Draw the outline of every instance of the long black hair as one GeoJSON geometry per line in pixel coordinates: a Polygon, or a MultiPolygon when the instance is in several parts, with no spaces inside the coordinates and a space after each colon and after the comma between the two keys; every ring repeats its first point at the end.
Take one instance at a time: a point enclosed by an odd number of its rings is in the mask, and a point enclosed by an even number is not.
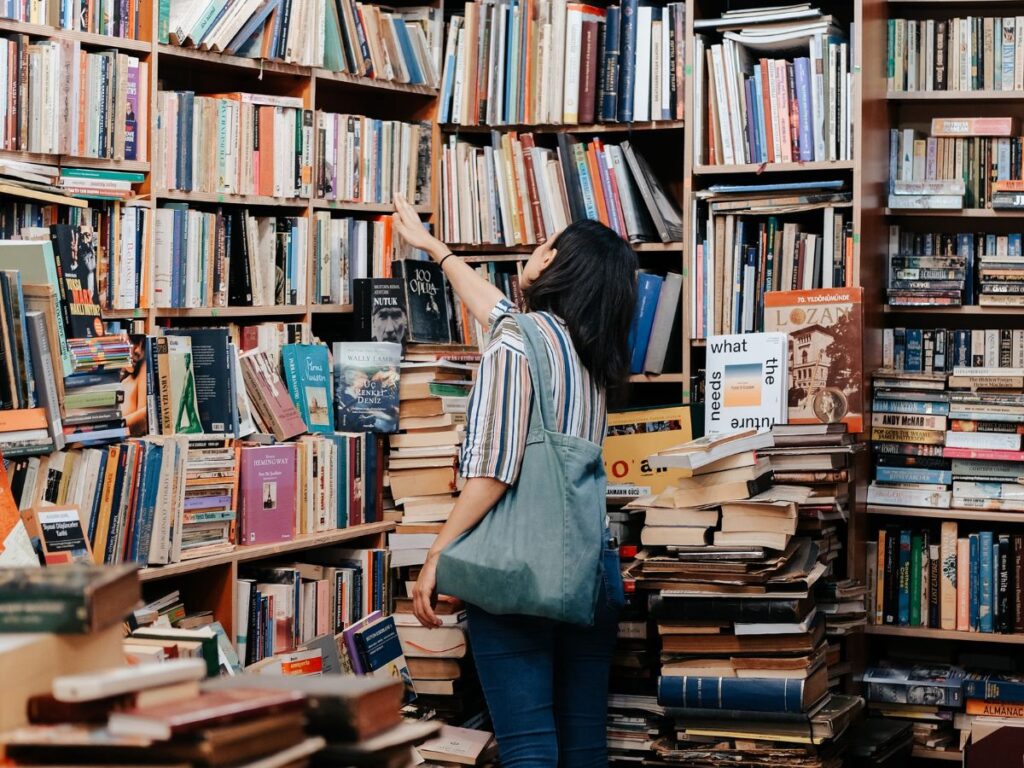
{"type": "Polygon", "coordinates": [[[565,321],[580,360],[599,386],[613,388],[623,383],[628,375],[629,361],[628,334],[635,307],[637,259],[631,246],[611,229],[595,220],[580,220],[567,227],[555,240],[553,247],[557,252],[552,262],[523,292],[528,311],[549,311],[565,321]]]}

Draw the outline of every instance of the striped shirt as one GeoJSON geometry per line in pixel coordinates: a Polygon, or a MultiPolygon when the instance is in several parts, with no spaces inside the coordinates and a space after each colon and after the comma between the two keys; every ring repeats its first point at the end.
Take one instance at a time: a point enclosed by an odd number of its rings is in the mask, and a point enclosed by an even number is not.
{"type": "MultiPolygon", "coordinates": [[[[516,323],[502,322],[496,329],[483,353],[477,379],[469,397],[465,441],[462,448],[460,470],[463,477],[491,477],[512,486],[518,478],[526,443],[533,393],[522,334],[516,323]]],[[[605,391],[595,383],[577,355],[568,330],[563,321],[550,312],[531,313],[541,333],[550,366],[557,431],[603,444],[607,419],[605,391]]],[[[501,299],[491,312],[490,321],[492,328],[499,317],[517,311],[507,299],[501,299]]]]}

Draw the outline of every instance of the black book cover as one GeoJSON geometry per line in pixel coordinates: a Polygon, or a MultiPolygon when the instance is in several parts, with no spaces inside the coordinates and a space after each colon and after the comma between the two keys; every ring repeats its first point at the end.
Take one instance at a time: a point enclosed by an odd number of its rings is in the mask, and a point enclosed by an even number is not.
{"type": "Polygon", "coordinates": [[[580,179],[572,148],[574,144],[578,143],[575,138],[565,133],[559,133],[557,137],[558,145],[558,155],[564,177],[571,221],[578,221],[587,218],[580,179]]]}
{"type": "Polygon", "coordinates": [[[232,431],[234,422],[233,407],[235,400],[231,387],[230,367],[233,363],[229,356],[230,331],[226,328],[174,328],[165,330],[165,335],[188,336],[191,340],[193,368],[196,388],[196,399],[200,420],[204,434],[222,434],[232,431]]]}
{"type": "Polygon", "coordinates": [[[393,263],[393,272],[402,281],[408,317],[408,329],[407,338],[410,342],[446,344],[451,343],[450,314],[447,297],[446,282],[441,267],[433,262],[423,261],[397,261],[393,263]]]}
{"type": "Polygon", "coordinates": [[[98,299],[98,279],[96,246],[91,227],[74,227],[67,225],[53,225],[51,229],[51,239],[58,268],[61,299],[68,338],[92,338],[104,334],[98,299]]]}
{"type": "Polygon", "coordinates": [[[740,597],[724,597],[715,599],[680,597],[665,597],[656,594],[650,601],[650,616],[657,620],[677,621],[684,620],[727,620],[745,622],[799,622],[805,619],[815,605],[812,597],[786,599],[782,598],[752,599],[740,597]]]}
{"type": "Polygon", "coordinates": [[[402,343],[407,335],[408,325],[408,314],[406,308],[403,281],[397,278],[360,278],[353,281],[353,296],[356,324],[356,340],[367,341],[402,343]]]}

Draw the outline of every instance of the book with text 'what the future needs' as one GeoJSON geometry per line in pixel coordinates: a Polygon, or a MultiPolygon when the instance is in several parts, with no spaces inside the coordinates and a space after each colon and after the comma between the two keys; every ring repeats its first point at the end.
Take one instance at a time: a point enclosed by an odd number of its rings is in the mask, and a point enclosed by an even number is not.
{"type": "Polygon", "coordinates": [[[787,338],[786,333],[760,333],[708,337],[707,345],[705,434],[729,433],[752,428],[763,429],[787,420],[788,359],[787,338]]]}

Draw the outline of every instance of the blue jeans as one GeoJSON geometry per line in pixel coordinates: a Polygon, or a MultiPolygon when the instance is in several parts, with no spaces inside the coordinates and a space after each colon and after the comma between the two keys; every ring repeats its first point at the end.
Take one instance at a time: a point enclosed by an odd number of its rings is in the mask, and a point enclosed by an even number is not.
{"type": "Polygon", "coordinates": [[[617,620],[624,598],[617,550],[604,549],[602,583],[593,626],[587,627],[518,615],[492,615],[474,606],[468,606],[468,626],[472,651],[493,722],[503,768],[607,768],[607,705],[610,664],[617,633],[617,620]]]}

